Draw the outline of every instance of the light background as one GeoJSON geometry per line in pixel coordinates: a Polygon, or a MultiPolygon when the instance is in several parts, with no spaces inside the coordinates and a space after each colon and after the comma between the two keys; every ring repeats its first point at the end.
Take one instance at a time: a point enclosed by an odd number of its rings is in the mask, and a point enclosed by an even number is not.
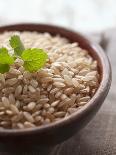
{"type": "Polygon", "coordinates": [[[108,28],[111,28],[116,26],[116,0],[0,0],[0,25],[8,24],[10,23],[25,22],[50,23],[59,25],[71,28],[80,31],[85,32],[102,31],[108,28]]]}

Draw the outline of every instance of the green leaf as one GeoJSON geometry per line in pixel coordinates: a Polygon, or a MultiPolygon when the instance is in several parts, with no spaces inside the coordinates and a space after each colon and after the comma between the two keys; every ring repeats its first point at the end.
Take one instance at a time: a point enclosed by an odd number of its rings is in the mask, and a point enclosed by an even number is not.
{"type": "Polygon", "coordinates": [[[24,65],[25,69],[31,72],[33,72],[37,71],[42,68],[45,64],[48,57],[46,52],[45,51],[41,49],[34,48],[32,49],[28,49],[24,51],[23,50],[22,56],[21,56],[24,61],[24,65]]]}
{"type": "Polygon", "coordinates": [[[13,35],[9,41],[10,42],[10,46],[14,49],[14,53],[19,56],[21,56],[23,51],[25,50],[23,43],[21,41],[19,36],[17,35],[13,35]]]}
{"type": "Polygon", "coordinates": [[[12,56],[10,56],[7,49],[5,48],[0,48],[0,63],[3,64],[9,64],[9,65],[14,63],[14,58],[13,60],[12,56]]]}
{"type": "Polygon", "coordinates": [[[10,67],[8,64],[0,64],[0,73],[2,73],[2,74],[9,71],[10,67]]]}

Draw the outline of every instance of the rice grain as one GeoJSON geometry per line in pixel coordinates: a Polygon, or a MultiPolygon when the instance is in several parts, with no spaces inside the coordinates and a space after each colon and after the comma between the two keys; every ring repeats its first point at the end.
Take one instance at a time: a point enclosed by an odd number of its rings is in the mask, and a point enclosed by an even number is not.
{"type": "Polygon", "coordinates": [[[34,122],[34,120],[31,114],[27,112],[23,112],[23,114],[26,120],[32,123],[34,122]]]}

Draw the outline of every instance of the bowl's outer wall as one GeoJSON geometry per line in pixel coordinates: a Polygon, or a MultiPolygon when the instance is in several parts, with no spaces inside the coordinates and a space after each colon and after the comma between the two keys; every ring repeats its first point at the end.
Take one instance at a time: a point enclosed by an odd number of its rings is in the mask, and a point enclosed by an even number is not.
{"type": "MultiPolygon", "coordinates": [[[[101,93],[99,98],[96,95],[96,99],[91,107],[86,110],[86,109],[76,117],[75,115],[75,119],[73,119],[70,117],[67,122],[68,123],[65,123],[60,126],[53,126],[53,127],[43,131],[39,132],[39,130],[35,132],[33,130],[29,132],[26,134],[22,132],[21,134],[17,134],[1,133],[0,131],[0,143],[7,145],[5,144],[8,144],[10,146],[14,146],[17,150],[17,147],[25,146],[32,146],[37,144],[42,146],[49,145],[54,145],[63,141],[75,134],[77,132],[88,123],[98,110],[106,97],[110,87],[111,81],[111,72],[110,65],[108,64],[109,69],[108,71],[109,77],[107,81],[107,85],[101,93]]],[[[90,43],[87,39],[83,38],[80,34],[61,28],[54,26],[45,25],[31,24],[17,24],[19,25],[14,25],[10,26],[0,27],[0,33],[6,31],[16,30],[17,31],[30,31],[47,32],[51,33],[53,35],[59,34],[64,37],[68,38],[71,42],[78,42],[81,47],[89,51],[89,53],[92,57],[98,61],[98,65],[99,71],[101,75],[101,80],[103,76],[103,65],[99,56],[98,51],[99,53],[101,49],[102,48],[94,49],[92,43],[90,43]]]]}

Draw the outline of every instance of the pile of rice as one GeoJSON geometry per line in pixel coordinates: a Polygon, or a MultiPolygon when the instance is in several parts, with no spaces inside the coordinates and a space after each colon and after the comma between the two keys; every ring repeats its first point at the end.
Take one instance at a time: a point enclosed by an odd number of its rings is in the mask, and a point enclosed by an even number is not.
{"type": "Polygon", "coordinates": [[[47,33],[27,32],[7,32],[0,34],[0,46],[3,46],[9,49],[12,54],[12,50],[9,44],[9,39],[12,35],[16,34],[20,35],[21,39],[23,42],[26,48],[42,48],[48,53],[49,59],[46,64],[44,68],[35,73],[30,73],[23,68],[23,61],[19,59],[16,59],[15,64],[11,66],[10,71],[4,74],[0,74],[0,128],[14,129],[20,129],[34,127],[47,124],[53,122],[60,120],[68,116],[82,107],[88,102],[95,93],[99,85],[99,76],[97,66],[97,62],[90,56],[86,50],[80,48],[77,43],[71,43],[65,38],[58,36],[54,36],[54,37],[47,33]]]}

